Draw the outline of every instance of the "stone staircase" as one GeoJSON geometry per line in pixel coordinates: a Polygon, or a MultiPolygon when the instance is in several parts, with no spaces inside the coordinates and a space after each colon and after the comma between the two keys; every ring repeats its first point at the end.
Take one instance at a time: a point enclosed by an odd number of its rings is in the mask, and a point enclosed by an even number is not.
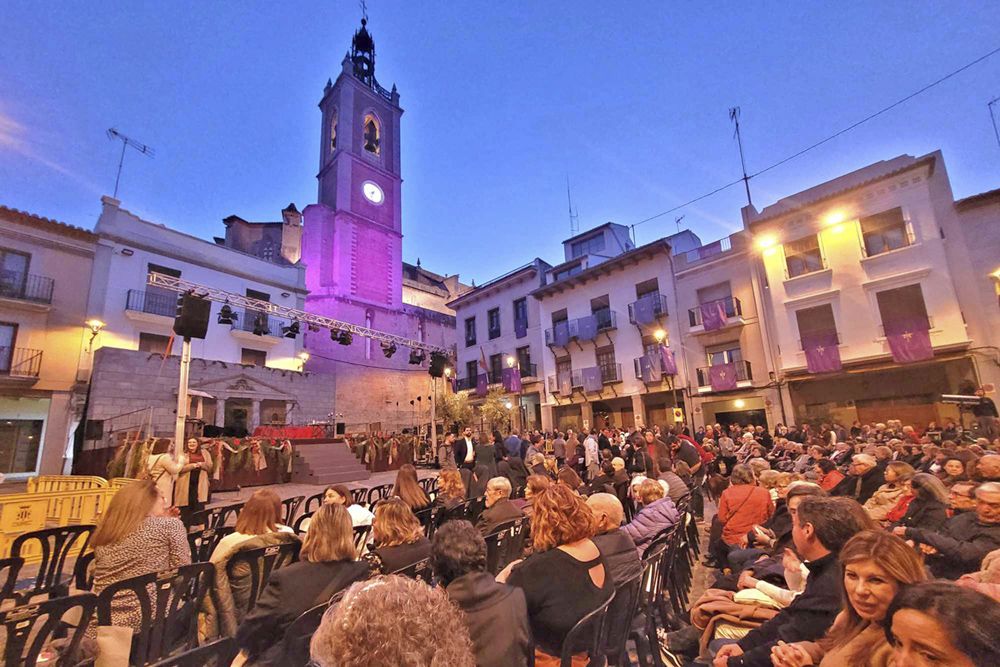
{"type": "Polygon", "coordinates": [[[371,474],[354,455],[344,440],[320,440],[294,443],[291,481],[297,483],[325,485],[370,479],[371,474]]]}

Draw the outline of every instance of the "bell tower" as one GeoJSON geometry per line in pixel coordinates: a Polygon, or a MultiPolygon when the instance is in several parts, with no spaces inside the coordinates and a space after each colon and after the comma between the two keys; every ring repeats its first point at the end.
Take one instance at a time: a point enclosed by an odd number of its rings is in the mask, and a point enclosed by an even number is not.
{"type": "Polygon", "coordinates": [[[367,19],[363,18],[353,38],[336,81],[328,81],[319,104],[321,116],[318,186],[318,204],[305,210],[304,259],[307,264],[307,287],[318,295],[335,296],[395,309],[401,308],[402,275],[399,128],[402,112],[397,89],[386,90],[376,80],[374,39],[367,28],[367,19]]]}

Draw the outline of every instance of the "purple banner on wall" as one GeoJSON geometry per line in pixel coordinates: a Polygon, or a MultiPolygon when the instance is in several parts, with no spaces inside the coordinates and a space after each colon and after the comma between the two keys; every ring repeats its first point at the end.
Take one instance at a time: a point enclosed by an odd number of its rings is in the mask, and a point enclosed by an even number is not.
{"type": "Polygon", "coordinates": [[[656,316],[655,309],[657,302],[657,295],[643,297],[636,301],[634,307],[634,316],[637,324],[649,324],[655,321],[656,316]]]}
{"type": "Polygon", "coordinates": [[[553,329],[553,336],[554,344],[561,347],[567,347],[570,338],[569,333],[569,325],[568,320],[554,324],[553,329]]]}
{"type": "Polygon", "coordinates": [[[672,350],[666,345],[661,345],[660,350],[661,364],[662,372],[668,375],[677,375],[677,364],[672,350]]]}
{"type": "Polygon", "coordinates": [[[571,372],[563,372],[557,374],[558,391],[560,395],[567,396],[572,395],[572,377],[571,372]]]}
{"type": "Polygon", "coordinates": [[[726,363],[709,367],[709,374],[710,384],[713,391],[722,391],[737,389],[737,382],[736,369],[734,363],[726,363]]]}
{"type": "Polygon", "coordinates": [[[522,319],[515,319],[514,326],[515,333],[515,337],[519,339],[527,336],[527,321],[522,319]]]}
{"type": "Polygon", "coordinates": [[[578,339],[585,341],[593,340],[597,335],[597,317],[593,315],[584,317],[580,318],[579,317],[577,327],[578,328],[577,335],[578,339]]]}
{"type": "Polygon", "coordinates": [[[488,389],[488,377],[486,373],[480,373],[477,377],[476,394],[480,397],[486,396],[488,389]]]}
{"type": "Polygon", "coordinates": [[[502,381],[505,391],[513,393],[518,393],[522,391],[522,385],[520,371],[518,368],[504,368],[501,373],[502,381]]]}
{"type": "Polygon", "coordinates": [[[662,374],[659,356],[645,355],[639,358],[640,374],[643,382],[649,383],[660,382],[662,379],[662,374]]]}
{"type": "Polygon", "coordinates": [[[701,304],[700,308],[704,330],[709,331],[719,329],[725,326],[727,319],[724,300],[718,300],[707,303],[701,304]]]}
{"type": "Polygon", "coordinates": [[[803,334],[802,343],[806,358],[808,370],[814,373],[836,372],[841,370],[842,364],[838,346],[838,337],[835,331],[828,332],[818,332],[803,334]]]}
{"type": "Polygon", "coordinates": [[[583,387],[586,392],[599,392],[603,389],[603,385],[600,367],[595,366],[582,369],[583,387]]]}
{"type": "Polygon", "coordinates": [[[887,339],[894,361],[901,363],[908,363],[925,360],[932,359],[934,355],[930,337],[929,322],[925,319],[887,322],[884,326],[887,339]]]}

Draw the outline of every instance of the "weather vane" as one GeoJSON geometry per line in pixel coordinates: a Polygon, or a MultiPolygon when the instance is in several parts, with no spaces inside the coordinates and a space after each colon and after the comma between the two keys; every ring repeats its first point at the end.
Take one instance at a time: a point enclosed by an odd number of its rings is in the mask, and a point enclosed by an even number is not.
{"type": "Polygon", "coordinates": [[[363,20],[367,22],[368,18],[367,11],[367,4],[366,0],[360,0],[360,6],[362,10],[363,20]]]}

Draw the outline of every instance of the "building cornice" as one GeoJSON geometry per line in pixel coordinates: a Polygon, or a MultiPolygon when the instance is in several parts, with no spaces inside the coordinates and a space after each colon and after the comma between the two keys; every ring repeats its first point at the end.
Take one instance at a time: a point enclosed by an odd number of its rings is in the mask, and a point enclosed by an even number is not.
{"type": "Polygon", "coordinates": [[[537,298],[541,299],[572,288],[611,273],[616,270],[623,270],[627,265],[637,263],[654,257],[659,254],[670,254],[670,246],[666,239],[659,239],[650,243],[612,258],[588,268],[577,274],[543,286],[530,293],[537,298]]]}

